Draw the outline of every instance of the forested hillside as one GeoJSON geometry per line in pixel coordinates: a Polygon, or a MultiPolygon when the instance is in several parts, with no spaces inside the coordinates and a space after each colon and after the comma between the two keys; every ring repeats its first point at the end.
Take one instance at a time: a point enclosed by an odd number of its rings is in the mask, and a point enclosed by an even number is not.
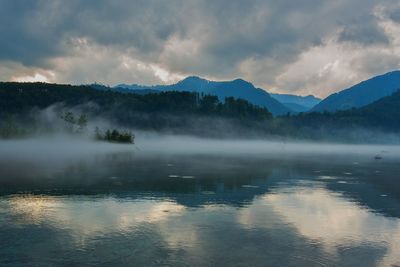
{"type": "Polygon", "coordinates": [[[269,93],[264,90],[255,87],[253,84],[242,79],[238,79],[230,81],[212,81],[200,78],[195,76],[191,76],[184,79],[175,84],[167,85],[146,86],[138,85],[130,85],[122,84],[115,87],[116,90],[124,92],[129,92],[130,89],[134,92],[169,91],[181,91],[194,92],[217,96],[221,102],[227,97],[232,97],[246,100],[251,103],[268,109],[273,115],[282,115],[292,111],[273,97],[271,97],[269,93]]]}
{"type": "Polygon", "coordinates": [[[336,140],[345,139],[349,136],[354,137],[355,130],[366,130],[379,131],[387,133],[400,133],[400,91],[362,108],[330,113],[326,112],[302,113],[298,115],[287,115],[274,118],[267,109],[253,105],[245,100],[228,97],[222,102],[216,96],[204,95],[194,92],[180,92],[172,91],[146,94],[142,95],[132,93],[126,94],[108,89],[96,90],[91,87],[38,83],[0,83],[0,127],[11,122],[23,122],[22,127],[35,122],[35,117],[43,110],[56,105],[61,116],[63,112],[73,109],[88,117],[89,121],[96,119],[106,120],[115,125],[133,129],[161,131],[167,131],[200,135],[237,136],[248,137],[254,135],[284,137],[307,139],[319,139],[336,140]]]}
{"type": "MultiPolygon", "coordinates": [[[[265,108],[256,106],[244,100],[228,97],[221,103],[216,96],[202,95],[192,92],[175,92],[175,91],[141,95],[137,94],[125,94],[108,90],[95,90],[90,87],[40,83],[0,83],[0,115],[3,121],[11,117],[21,119],[28,117],[34,117],[35,113],[56,104],[71,108],[76,108],[85,113],[90,117],[106,119],[116,124],[128,127],[158,130],[168,128],[191,128],[195,122],[193,119],[205,118],[224,119],[251,127],[252,122],[260,122],[272,119],[272,114],[265,108]]],[[[210,125],[203,125],[206,130],[210,125]]]]}
{"type": "Polygon", "coordinates": [[[299,127],[303,126],[314,127],[321,127],[321,125],[332,128],[341,128],[345,127],[350,128],[361,127],[371,129],[396,132],[396,131],[400,131],[400,91],[399,91],[390,96],[385,97],[364,107],[357,109],[355,108],[348,110],[331,113],[326,112],[322,113],[315,112],[311,113],[305,113],[298,116],[294,116],[290,117],[290,122],[299,127]]]}
{"type": "Polygon", "coordinates": [[[391,95],[400,89],[400,71],[394,71],[374,77],[353,86],[347,89],[331,95],[322,101],[311,110],[314,111],[321,112],[325,111],[332,112],[339,110],[347,110],[353,108],[360,108],[370,104],[384,97],[391,95]]]}

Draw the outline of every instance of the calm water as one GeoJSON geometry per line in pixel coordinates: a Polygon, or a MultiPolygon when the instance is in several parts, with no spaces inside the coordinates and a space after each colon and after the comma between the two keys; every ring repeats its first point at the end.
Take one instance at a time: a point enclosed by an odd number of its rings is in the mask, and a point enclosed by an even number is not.
{"type": "Polygon", "coordinates": [[[203,266],[400,266],[400,161],[390,155],[390,151],[380,160],[374,159],[373,154],[345,155],[308,155],[299,154],[275,156],[258,154],[241,156],[211,154],[141,155],[140,151],[131,152],[99,154],[89,159],[71,159],[59,162],[0,157],[0,266],[28,265],[39,266],[55,265],[203,266]]]}

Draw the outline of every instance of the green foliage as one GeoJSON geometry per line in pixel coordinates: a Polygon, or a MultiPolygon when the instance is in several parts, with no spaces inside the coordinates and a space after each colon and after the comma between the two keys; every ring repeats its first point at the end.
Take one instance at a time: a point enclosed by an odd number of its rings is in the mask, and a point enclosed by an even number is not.
{"type": "Polygon", "coordinates": [[[65,112],[65,113],[62,117],[65,121],[66,122],[69,124],[74,125],[76,122],[74,114],[71,112],[65,112]]]}
{"type": "MultiPolygon", "coordinates": [[[[363,108],[341,111],[334,113],[301,113],[297,115],[288,114],[283,116],[273,118],[271,113],[266,109],[252,104],[244,100],[227,97],[222,101],[215,96],[188,92],[177,92],[173,91],[142,95],[130,93],[121,93],[111,90],[96,90],[90,87],[39,83],[0,83],[0,136],[10,136],[21,135],[22,130],[13,123],[6,124],[6,118],[18,116],[28,122],[35,110],[44,109],[57,103],[61,103],[68,108],[89,104],[83,114],[77,115],[67,111],[62,116],[68,129],[74,132],[83,132],[87,126],[88,117],[99,117],[110,121],[119,126],[129,128],[133,127],[146,130],[165,130],[197,134],[206,133],[211,130],[228,132],[240,129],[244,135],[254,132],[270,135],[314,139],[323,137],[336,138],[337,130],[348,131],[355,129],[375,129],[386,132],[400,132],[400,91],[363,108]],[[226,122],[236,127],[226,127],[226,122]]],[[[128,132],[110,129],[103,132],[96,130],[96,139],[117,142],[134,142],[134,136],[128,132]]]]}
{"type": "Polygon", "coordinates": [[[358,128],[379,130],[385,132],[400,132],[400,90],[392,95],[381,99],[371,104],[361,108],[355,108],[347,110],[339,111],[333,113],[329,112],[322,112],[302,113],[296,116],[285,116],[281,117],[284,125],[298,130],[311,132],[310,129],[323,129],[327,130],[332,129],[345,129],[349,130],[358,128]]]}
{"type": "MultiPolygon", "coordinates": [[[[202,95],[191,92],[164,92],[153,94],[140,95],[131,93],[121,93],[111,90],[96,90],[90,87],[40,83],[0,83],[0,116],[6,114],[28,114],[35,108],[44,109],[57,103],[63,103],[68,108],[91,103],[91,108],[84,112],[91,116],[97,116],[111,120],[113,123],[125,126],[133,126],[138,128],[159,130],[165,128],[172,127],[185,128],[186,118],[191,117],[202,117],[225,118],[236,120],[238,124],[245,120],[259,122],[272,119],[272,114],[265,108],[256,106],[244,100],[231,98],[227,98],[221,102],[216,96],[202,95]],[[178,116],[182,119],[173,119],[178,116]]],[[[76,128],[84,128],[86,119],[71,113],[64,113],[63,117],[70,130],[76,130],[76,128]]]]}
{"type": "Polygon", "coordinates": [[[4,122],[0,124],[0,138],[6,139],[17,138],[25,136],[27,134],[26,130],[23,129],[16,124],[14,122],[11,117],[7,117],[4,122]]]}
{"type": "Polygon", "coordinates": [[[135,137],[133,133],[129,131],[120,131],[116,129],[111,130],[107,129],[103,134],[96,126],[95,132],[95,136],[97,140],[120,143],[133,144],[134,144],[134,141],[135,137]]]}
{"type": "Polygon", "coordinates": [[[78,119],[77,124],[79,128],[79,131],[84,131],[86,129],[88,121],[86,114],[81,114],[78,119]]]}
{"type": "Polygon", "coordinates": [[[74,130],[74,127],[76,123],[74,114],[71,112],[66,112],[60,117],[65,121],[66,125],[66,129],[71,132],[75,131],[74,130]]]}
{"type": "Polygon", "coordinates": [[[88,120],[86,114],[81,114],[76,120],[76,117],[74,113],[70,111],[68,111],[61,115],[61,117],[64,121],[66,124],[66,130],[67,130],[72,133],[79,133],[83,132],[86,128],[88,120]]]}

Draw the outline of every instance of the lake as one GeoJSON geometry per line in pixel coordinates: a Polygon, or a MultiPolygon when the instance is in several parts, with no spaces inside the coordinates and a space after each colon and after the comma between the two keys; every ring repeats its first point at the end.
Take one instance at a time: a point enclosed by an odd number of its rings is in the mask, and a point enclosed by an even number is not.
{"type": "Polygon", "coordinates": [[[3,143],[0,158],[0,266],[6,266],[124,265],[133,266],[400,266],[400,160],[398,147],[319,145],[260,144],[217,143],[197,144],[187,149],[189,143],[184,144],[178,152],[168,150],[180,140],[171,141],[164,146],[151,142],[128,149],[117,146],[110,150],[106,149],[74,154],[74,147],[69,149],[53,146],[41,149],[30,148],[24,153],[28,143],[3,143]],[[157,153],[157,147],[161,147],[162,153],[157,153]]]}

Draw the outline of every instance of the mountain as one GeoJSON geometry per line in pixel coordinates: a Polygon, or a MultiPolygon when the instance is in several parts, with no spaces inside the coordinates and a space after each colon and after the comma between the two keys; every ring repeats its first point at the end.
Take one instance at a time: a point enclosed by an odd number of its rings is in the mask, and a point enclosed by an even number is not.
{"type": "MultiPolygon", "coordinates": [[[[87,86],[97,90],[104,91],[111,91],[121,93],[132,93],[142,95],[144,95],[152,93],[160,93],[160,91],[158,90],[149,89],[145,88],[140,88],[140,86],[138,86],[138,89],[130,89],[122,87],[116,87],[112,88],[108,86],[96,83],[92,84],[85,85],[83,86],[87,86]]],[[[137,85],[133,85],[133,87],[137,85]]]]}
{"type": "MultiPolygon", "coordinates": [[[[293,137],[303,139],[326,140],[336,141],[349,140],[359,142],[391,142],[382,138],[381,132],[392,133],[397,137],[400,132],[400,91],[376,101],[364,107],[339,111],[332,113],[310,112],[273,118],[271,113],[265,108],[260,107],[241,99],[226,98],[224,102],[219,102],[217,96],[201,95],[196,92],[183,92],[154,90],[159,93],[144,94],[122,93],[115,89],[99,85],[96,91],[90,86],[76,86],[57,84],[35,83],[11,83],[0,83],[0,136],[10,137],[14,133],[23,135],[27,131],[38,129],[46,129],[52,125],[42,120],[42,111],[51,106],[57,117],[65,111],[84,112],[90,120],[100,118],[122,127],[132,127],[143,130],[170,131],[179,133],[209,136],[256,136],[260,135],[293,137]]],[[[243,87],[243,81],[238,81],[238,86],[243,87]]]]}
{"type": "Polygon", "coordinates": [[[321,102],[321,99],[315,97],[311,95],[307,96],[301,96],[286,94],[270,94],[271,96],[283,104],[288,108],[295,112],[305,112],[309,110],[321,102]]]}
{"type": "Polygon", "coordinates": [[[182,134],[188,134],[216,136],[237,136],[263,130],[273,118],[272,114],[265,108],[254,105],[243,99],[226,98],[224,102],[218,101],[218,97],[206,95],[202,96],[194,92],[182,92],[172,91],[141,95],[130,93],[122,93],[100,85],[95,91],[92,86],[78,86],[59,84],[35,83],[0,82],[0,138],[7,137],[21,136],[28,132],[32,133],[40,129],[45,130],[62,125],[48,121],[50,117],[56,120],[65,112],[70,111],[77,114],[85,114],[91,122],[108,121],[113,125],[120,127],[156,131],[178,132],[182,134]],[[53,115],[44,119],[42,111],[53,115]]]}
{"type": "Polygon", "coordinates": [[[306,112],[310,110],[311,108],[304,106],[301,105],[296,103],[281,103],[284,105],[292,111],[292,112],[297,113],[306,112]]]}
{"type": "Polygon", "coordinates": [[[366,126],[388,130],[400,130],[400,91],[397,91],[391,95],[380,99],[366,106],[359,109],[353,110],[349,110],[348,113],[352,115],[354,121],[354,117],[358,117],[357,120],[359,121],[363,121],[365,126],[366,126]]]}
{"type": "Polygon", "coordinates": [[[185,91],[203,93],[217,96],[222,101],[227,97],[232,97],[244,99],[255,105],[267,108],[273,115],[280,115],[290,113],[290,109],[272,97],[265,91],[259,88],[254,87],[254,85],[242,79],[238,79],[231,81],[223,81],[219,82],[215,81],[209,81],[195,76],[191,76],[175,84],[169,85],[146,86],[136,85],[130,85],[122,84],[115,87],[133,90],[142,90],[175,91],[185,91]]]}
{"type": "MultiPolygon", "coordinates": [[[[312,133],[308,129],[321,130],[319,135],[323,136],[336,135],[340,139],[340,135],[353,135],[357,139],[362,140],[362,136],[366,136],[375,132],[396,133],[397,137],[400,130],[400,90],[391,95],[382,98],[372,103],[360,108],[355,108],[328,113],[315,112],[303,113],[295,116],[287,117],[286,125],[290,126],[289,130],[297,132],[306,136],[312,133]]],[[[383,140],[382,136],[378,136],[377,142],[384,142],[389,140],[383,140]]]]}
{"type": "Polygon", "coordinates": [[[333,111],[362,107],[372,103],[384,97],[392,94],[400,89],[400,71],[394,71],[370,79],[362,82],[338,93],[334,93],[315,106],[311,111],[321,112],[324,111],[335,112],[333,111]]]}

